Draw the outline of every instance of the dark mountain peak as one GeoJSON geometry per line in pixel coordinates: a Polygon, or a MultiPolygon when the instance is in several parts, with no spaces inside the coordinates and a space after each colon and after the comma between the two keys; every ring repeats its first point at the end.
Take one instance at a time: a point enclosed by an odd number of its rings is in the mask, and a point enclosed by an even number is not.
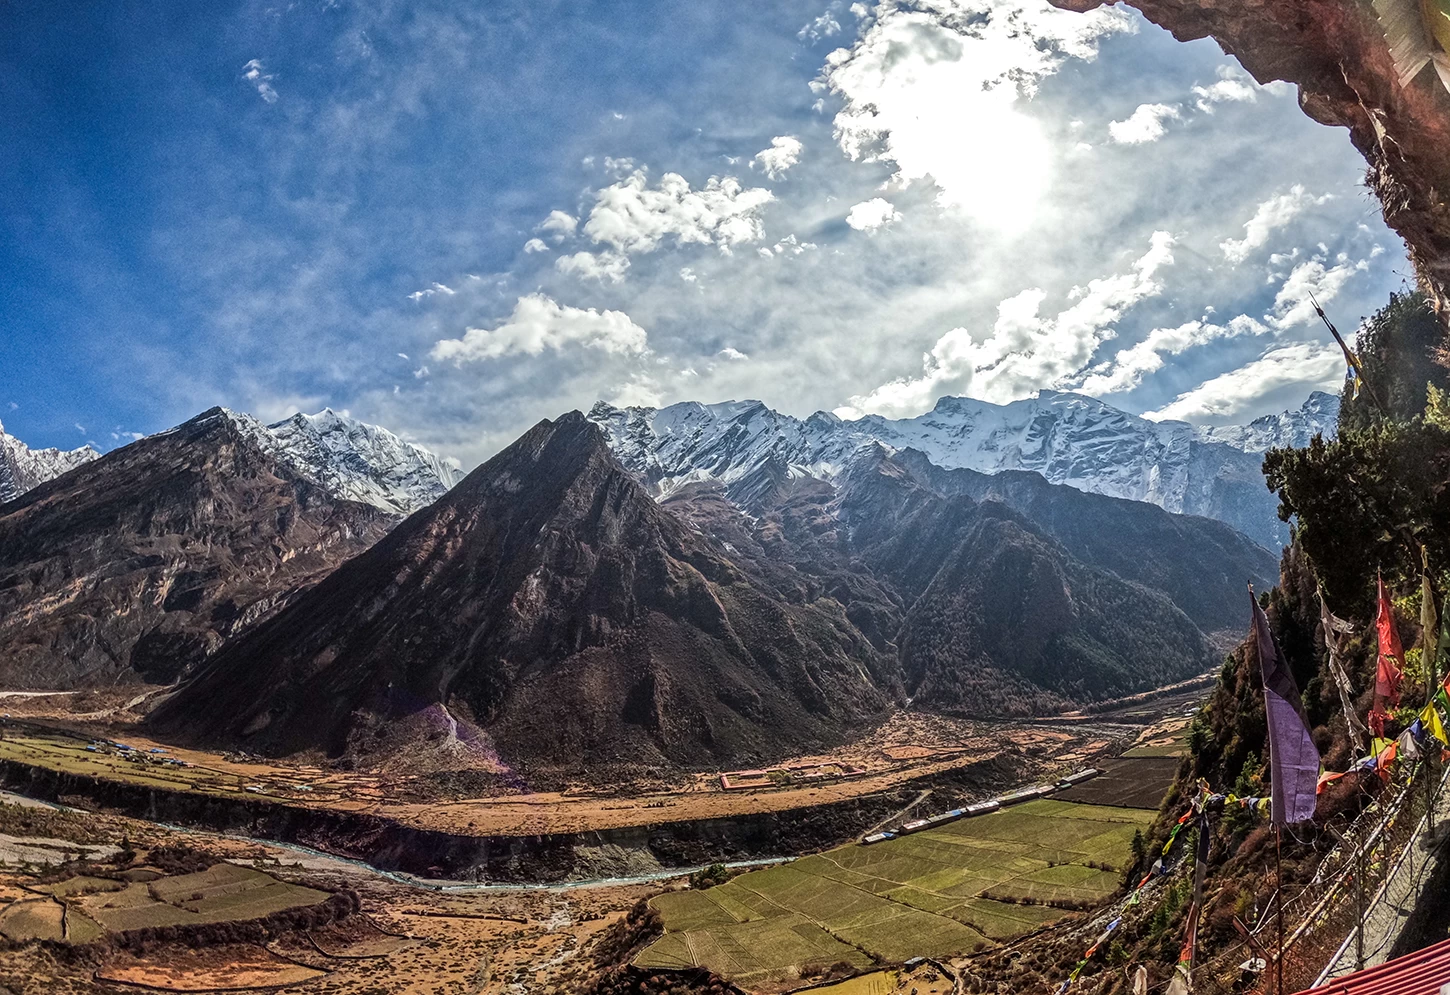
{"type": "MultiPolygon", "coordinates": [[[[514,765],[574,770],[587,764],[704,762],[716,757],[763,757],[839,739],[845,730],[879,713],[886,700],[870,672],[879,669],[876,652],[829,599],[820,606],[788,602],[767,580],[733,565],[723,548],[657,505],[611,454],[600,430],[577,411],[536,425],[441,498],[250,635],[223,650],[153,718],[163,731],[280,752],[319,748],[385,758],[416,750],[422,715],[436,709],[514,765]]],[[[450,762],[457,738],[440,745],[439,763],[450,762]]]]}
{"type": "Polygon", "coordinates": [[[282,606],[287,599],[381,537],[394,520],[377,509],[335,499],[282,466],[264,450],[256,421],[215,407],[172,429],[124,446],[33,489],[0,510],[0,680],[14,687],[60,687],[133,680],[170,681],[231,637],[282,606]]]}
{"type": "Polygon", "coordinates": [[[674,555],[695,558],[702,544],[651,499],[640,484],[618,463],[599,428],[576,410],[553,420],[542,420],[515,442],[469,474],[438,503],[454,510],[445,529],[436,515],[408,522],[391,544],[409,541],[415,536],[438,536],[440,528],[460,544],[500,544],[506,559],[526,555],[542,531],[568,530],[588,542],[615,543],[627,534],[641,541],[665,541],[674,555]]]}

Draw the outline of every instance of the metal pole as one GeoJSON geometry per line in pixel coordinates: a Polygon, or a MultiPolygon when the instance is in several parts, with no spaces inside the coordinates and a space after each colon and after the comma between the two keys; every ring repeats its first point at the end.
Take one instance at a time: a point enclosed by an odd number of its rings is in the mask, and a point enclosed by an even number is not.
{"type": "Polygon", "coordinates": [[[1284,925],[1285,913],[1282,894],[1282,881],[1280,857],[1281,827],[1275,824],[1275,871],[1278,921],[1277,928],[1277,966],[1276,975],[1277,995],[1283,995],[1284,945],[1284,925]]]}
{"type": "Polygon", "coordinates": [[[1347,364],[1352,368],[1369,395],[1371,399],[1382,414],[1388,415],[1388,409],[1369,382],[1364,376],[1362,368],[1352,354],[1344,340],[1311,293],[1309,296],[1314,309],[1327,327],[1344,354],[1347,364]]]}
{"type": "Polygon", "coordinates": [[[1357,900],[1356,939],[1356,970],[1362,970],[1364,966],[1363,929],[1365,913],[1365,865],[1364,844],[1362,840],[1356,851],[1356,890],[1357,900]]]}
{"type": "Polygon", "coordinates": [[[1434,772],[1431,753],[1427,751],[1421,766],[1425,778],[1426,786],[1427,811],[1426,818],[1427,838],[1432,838],[1434,834],[1435,782],[1434,772]]]}

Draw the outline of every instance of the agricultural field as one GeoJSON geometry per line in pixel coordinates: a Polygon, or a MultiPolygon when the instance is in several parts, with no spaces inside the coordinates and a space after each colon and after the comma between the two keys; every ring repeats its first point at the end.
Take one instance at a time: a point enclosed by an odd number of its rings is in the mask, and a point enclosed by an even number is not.
{"type": "Polygon", "coordinates": [[[1102,764],[1103,773],[1084,783],[1058,793],[1054,797],[1059,800],[1086,804],[1127,807],[1156,811],[1173,780],[1180,761],[1176,756],[1150,757],[1125,757],[1102,764]]]}
{"type": "Polygon", "coordinates": [[[740,876],[708,890],[665,893],[652,900],[668,931],[635,959],[636,966],[649,969],[706,967],[745,986],[787,980],[806,968],[845,962],[858,969],[874,962],[899,962],[915,956],[941,957],[981,950],[1061,918],[1067,910],[1094,906],[1114,894],[1130,861],[1132,835],[1152,823],[1153,811],[1078,804],[1044,799],[870,846],[852,845],[740,876]]]}
{"type": "Polygon", "coordinates": [[[90,943],[106,934],[150,927],[177,926],[256,919],[289,909],[316,905],[328,899],[329,893],[285,882],[261,871],[228,863],[219,863],[204,871],[170,876],[154,871],[111,878],[79,875],[55,883],[30,885],[28,893],[0,910],[0,935],[15,941],[42,939],[75,943],[90,943]]]}
{"type": "Polygon", "coordinates": [[[1178,758],[1189,752],[1187,740],[1190,724],[1188,718],[1179,718],[1161,723],[1142,737],[1136,745],[1122,754],[1123,758],[1178,758]]]}
{"type": "Polygon", "coordinates": [[[1095,731],[1027,725],[986,729],[973,721],[901,712],[869,735],[829,753],[789,758],[779,766],[791,775],[766,776],[736,790],[722,790],[720,772],[697,772],[624,783],[581,782],[554,789],[465,798],[433,781],[426,769],[337,770],[329,766],[180,747],[151,740],[135,721],[88,710],[92,695],[62,695],[6,700],[12,717],[0,721],[0,760],[156,790],[279,803],[293,807],[376,814],[424,830],[473,835],[529,835],[576,832],[798,809],[833,803],[894,789],[906,781],[947,774],[1006,754],[1022,758],[1022,766],[1085,762],[1111,745],[1095,731]]]}

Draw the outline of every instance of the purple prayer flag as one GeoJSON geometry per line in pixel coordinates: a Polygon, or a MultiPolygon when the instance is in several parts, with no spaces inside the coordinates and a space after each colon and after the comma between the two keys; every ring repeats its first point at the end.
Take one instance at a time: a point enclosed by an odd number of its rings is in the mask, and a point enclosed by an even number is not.
{"type": "Polygon", "coordinates": [[[1266,617],[1250,589],[1252,612],[1252,634],[1258,653],[1264,689],[1266,715],[1268,727],[1272,792],[1271,820],[1276,826],[1312,820],[1316,805],[1316,792],[1321,758],[1313,742],[1303,710],[1300,694],[1292,674],[1275,647],[1266,617]]]}

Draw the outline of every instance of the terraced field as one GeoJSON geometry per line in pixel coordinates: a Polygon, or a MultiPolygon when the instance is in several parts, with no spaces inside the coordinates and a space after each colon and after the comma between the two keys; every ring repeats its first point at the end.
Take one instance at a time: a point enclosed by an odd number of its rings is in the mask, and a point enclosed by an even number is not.
{"type": "Polygon", "coordinates": [[[1065,910],[1106,900],[1120,886],[1134,832],[1151,823],[1153,811],[1040,800],[870,846],[852,845],[741,876],[708,890],[668,893],[651,900],[664,919],[667,933],[637,957],[637,966],[658,969],[704,966],[743,985],[793,978],[802,966],[848,963],[861,969],[876,960],[895,963],[914,956],[947,956],[973,951],[1020,935],[1061,917],[1065,910]]]}
{"type": "Polygon", "coordinates": [[[100,938],[103,934],[150,927],[195,925],[207,923],[256,919],[288,909],[314,905],[327,900],[329,893],[281,881],[255,869],[222,862],[204,871],[175,876],[147,875],[145,881],[79,876],[52,884],[34,885],[30,890],[46,897],[20,899],[0,910],[0,935],[12,940],[45,939],[83,944],[100,938]]]}

